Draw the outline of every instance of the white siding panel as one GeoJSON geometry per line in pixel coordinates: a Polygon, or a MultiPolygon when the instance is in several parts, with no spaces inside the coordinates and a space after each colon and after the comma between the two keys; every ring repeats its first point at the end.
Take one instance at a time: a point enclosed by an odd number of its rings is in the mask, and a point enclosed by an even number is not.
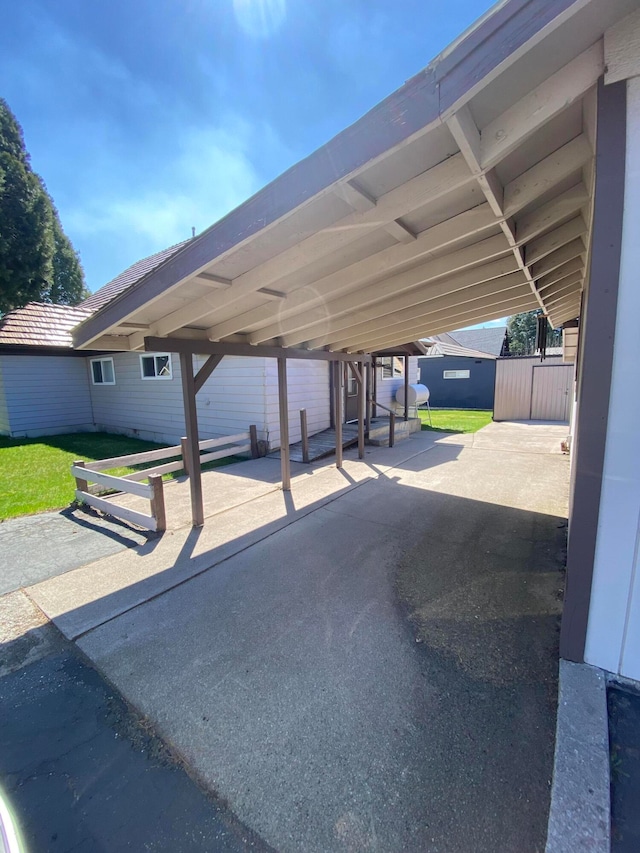
{"type": "MultiPolygon", "coordinates": [[[[398,388],[404,384],[404,378],[396,379],[382,379],[382,367],[377,367],[377,385],[376,398],[379,403],[395,410],[397,406],[395,399],[395,395],[398,388]]],[[[410,357],[409,362],[409,379],[411,385],[419,382],[419,370],[417,357],[410,357]]],[[[378,414],[387,414],[383,411],[378,414]]]]}
{"type": "Polygon", "coordinates": [[[4,391],[10,426],[11,434],[17,436],[35,436],[93,429],[93,420],[84,358],[57,356],[16,355],[2,357],[2,367],[4,391]]]}
{"type": "Polygon", "coordinates": [[[3,376],[3,359],[0,357],[0,435],[10,435],[10,426],[8,410],[5,394],[3,376]]]}
{"type": "MultiPolygon", "coordinates": [[[[90,385],[95,421],[100,429],[134,435],[151,440],[174,443],[185,433],[180,364],[177,354],[171,354],[172,379],[142,380],[140,370],[140,358],[138,353],[114,353],[115,385],[90,385]]],[[[264,410],[265,384],[265,360],[261,358],[243,358],[226,356],[221,362],[197,395],[197,405],[199,434],[201,439],[244,432],[252,424],[257,425],[259,438],[266,438],[266,427],[264,410]]],[[[197,357],[193,360],[197,370],[207,358],[197,357]]],[[[85,368],[89,377],[89,358],[85,368]]]]}
{"type": "MultiPolygon", "coordinates": [[[[287,379],[290,443],[295,443],[301,440],[299,409],[306,408],[309,436],[330,427],[330,403],[329,362],[312,360],[290,359],[287,363],[287,379]]],[[[265,403],[265,413],[267,425],[267,438],[271,450],[280,447],[279,407],[277,369],[276,359],[265,359],[267,377],[265,403]]]]}

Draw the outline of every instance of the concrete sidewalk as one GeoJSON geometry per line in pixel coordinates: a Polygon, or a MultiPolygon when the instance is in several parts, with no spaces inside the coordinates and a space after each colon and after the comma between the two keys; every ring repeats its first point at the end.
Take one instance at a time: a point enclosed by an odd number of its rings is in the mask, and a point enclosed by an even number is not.
{"type": "Polygon", "coordinates": [[[493,424],[474,436],[447,436],[424,432],[391,448],[370,450],[362,461],[349,451],[342,472],[327,464],[295,471],[291,495],[271,489],[210,518],[199,533],[182,527],[157,540],[29,588],[29,596],[93,661],[138,709],[148,715],[206,785],[228,801],[236,816],[277,850],[382,850],[485,851],[543,850],[552,767],[557,679],[557,635],[562,573],[568,461],[558,452],[566,427],[493,424]]]}

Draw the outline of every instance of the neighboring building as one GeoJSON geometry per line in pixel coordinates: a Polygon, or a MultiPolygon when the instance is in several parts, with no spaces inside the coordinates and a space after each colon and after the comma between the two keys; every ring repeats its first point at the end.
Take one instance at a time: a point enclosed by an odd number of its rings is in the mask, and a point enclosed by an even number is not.
{"type": "Polygon", "coordinates": [[[432,336],[425,342],[428,347],[427,355],[419,360],[420,382],[428,387],[430,392],[430,405],[436,408],[493,409],[495,380],[495,358],[506,351],[506,326],[486,329],[455,331],[432,336]]]}

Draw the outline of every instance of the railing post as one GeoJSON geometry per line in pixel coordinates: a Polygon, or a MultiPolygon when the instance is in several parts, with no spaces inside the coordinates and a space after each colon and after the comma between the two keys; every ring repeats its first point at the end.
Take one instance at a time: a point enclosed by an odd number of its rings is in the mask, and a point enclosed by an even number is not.
{"type": "Polygon", "coordinates": [[[251,455],[253,459],[258,458],[259,454],[257,434],[257,429],[256,425],[250,425],[249,430],[250,435],[251,451],[251,455]]]}
{"type": "Polygon", "coordinates": [[[393,447],[395,438],[395,421],[396,417],[394,412],[390,412],[389,419],[389,447],[393,447]]]}
{"type": "Polygon", "coordinates": [[[166,532],[166,515],[163,488],[163,484],[162,475],[158,474],[151,474],[148,479],[152,489],[151,506],[151,514],[156,518],[156,532],[166,532]]]}
{"type": "Polygon", "coordinates": [[[300,412],[301,439],[302,443],[302,458],[304,463],[309,463],[309,447],[307,423],[307,416],[306,409],[301,409],[300,412]]]}
{"type": "MultiPolygon", "coordinates": [[[[89,492],[88,482],[86,480],[75,477],[76,486],[77,490],[84,492],[89,492]]],[[[74,466],[82,468],[86,468],[84,460],[78,460],[73,463],[74,466]]]]}
{"type": "Polygon", "coordinates": [[[181,450],[184,470],[186,476],[189,477],[189,463],[188,440],[187,436],[180,439],[181,450]]]}

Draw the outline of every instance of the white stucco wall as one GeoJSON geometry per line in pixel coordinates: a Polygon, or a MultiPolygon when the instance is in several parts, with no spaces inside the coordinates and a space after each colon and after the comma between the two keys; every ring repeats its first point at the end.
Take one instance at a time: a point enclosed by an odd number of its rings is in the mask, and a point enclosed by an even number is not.
{"type": "Polygon", "coordinates": [[[586,662],[640,681],[640,455],[637,429],[640,422],[640,386],[637,369],[638,318],[640,314],[640,288],[638,278],[640,267],[640,110],[640,76],[627,81],[627,144],[621,262],[607,435],[590,607],[585,652],[586,662]]]}

